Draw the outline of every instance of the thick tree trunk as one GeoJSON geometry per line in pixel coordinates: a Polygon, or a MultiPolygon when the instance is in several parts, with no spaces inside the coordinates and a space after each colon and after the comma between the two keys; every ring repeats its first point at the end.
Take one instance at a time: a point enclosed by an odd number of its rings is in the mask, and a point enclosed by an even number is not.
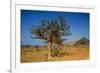
{"type": "Polygon", "coordinates": [[[48,60],[51,56],[51,52],[52,44],[51,42],[48,42],[48,60]]]}

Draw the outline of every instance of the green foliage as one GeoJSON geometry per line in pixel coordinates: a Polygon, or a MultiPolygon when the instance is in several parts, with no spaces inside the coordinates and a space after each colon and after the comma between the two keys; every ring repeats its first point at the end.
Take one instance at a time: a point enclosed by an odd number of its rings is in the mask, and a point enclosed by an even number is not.
{"type": "Polygon", "coordinates": [[[51,52],[51,56],[54,57],[59,55],[60,54],[60,50],[58,49],[52,49],[51,52]]]}

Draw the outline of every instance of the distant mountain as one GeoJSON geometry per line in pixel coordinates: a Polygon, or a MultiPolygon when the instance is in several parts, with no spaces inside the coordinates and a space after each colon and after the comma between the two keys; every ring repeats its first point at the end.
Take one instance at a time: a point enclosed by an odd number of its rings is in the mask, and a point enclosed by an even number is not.
{"type": "Polygon", "coordinates": [[[87,38],[83,37],[81,39],[76,41],[73,45],[75,46],[80,45],[87,45],[88,47],[89,43],[89,40],[87,38]]]}

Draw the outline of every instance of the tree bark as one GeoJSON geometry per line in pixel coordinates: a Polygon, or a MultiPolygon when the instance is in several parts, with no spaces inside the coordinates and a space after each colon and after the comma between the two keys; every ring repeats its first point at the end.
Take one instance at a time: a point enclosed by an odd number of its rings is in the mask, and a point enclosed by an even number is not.
{"type": "Polygon", "coordinates": [[[48,42],[48,60],[51,56],[51,52],[52,44],[51,42],[48,42]]]}

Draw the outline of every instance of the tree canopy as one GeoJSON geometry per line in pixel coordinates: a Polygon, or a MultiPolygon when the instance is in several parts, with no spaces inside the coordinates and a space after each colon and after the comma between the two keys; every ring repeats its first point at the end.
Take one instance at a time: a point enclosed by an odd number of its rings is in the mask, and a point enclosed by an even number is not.
{"type": "Polygon", "coordinates": [[[32,35],[33,34],[36,36],[34,37],[32,36],[32,39],[42,39],[46,41],[47,42],[51,42],[53,44],[62,44],[63,41],[67,39],[63,39],[62,36],[66,36],[71,35],[70,28],[70,26],[67,22],[63,16],[58,16],[58,18],[56,19],[47,20],[43,20],[39,21],[39,25],[35,26],[33,26],[30,30],[32,35]]]}

